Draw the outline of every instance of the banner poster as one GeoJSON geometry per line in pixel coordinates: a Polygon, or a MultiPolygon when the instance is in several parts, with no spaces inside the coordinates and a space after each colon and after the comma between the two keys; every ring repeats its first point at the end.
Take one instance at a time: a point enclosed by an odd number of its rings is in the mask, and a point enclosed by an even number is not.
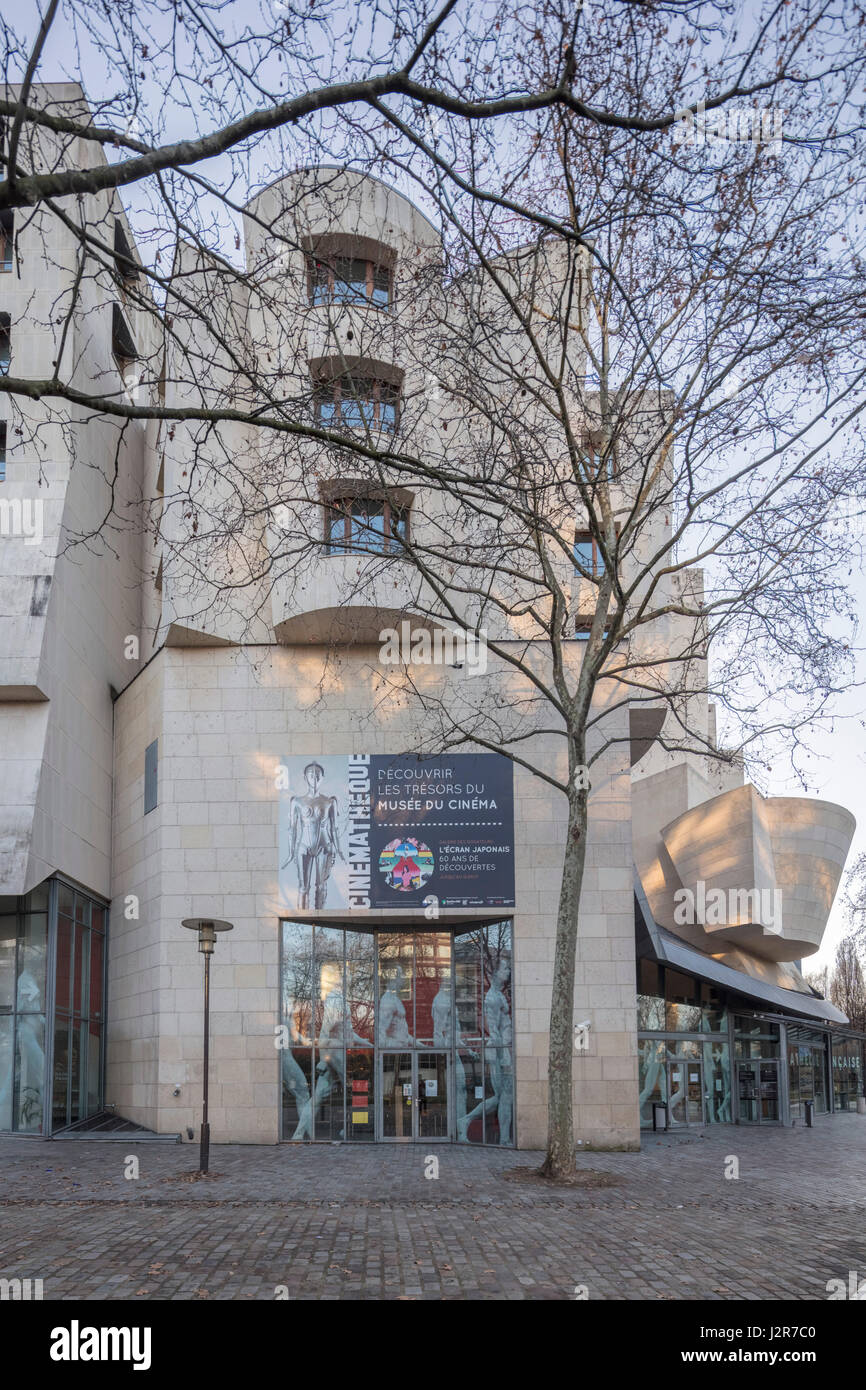
{"type": "Polygon", "coordinates": [[[421,760],[415,755],[333,755],[293,756],[282,760],[279,824],[279,888],[282,907],[287,911],[314,910],[390,909],[397,911],[428,906],[434,898],[441,907],[514,907],[513,763],[502,755],[469,753],[433,756],[421,760]]]}

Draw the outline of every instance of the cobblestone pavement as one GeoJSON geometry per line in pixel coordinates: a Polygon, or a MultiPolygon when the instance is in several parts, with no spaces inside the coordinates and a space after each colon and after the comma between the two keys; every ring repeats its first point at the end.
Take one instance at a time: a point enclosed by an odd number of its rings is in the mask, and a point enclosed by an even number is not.
{"type": "Polygon", "coordinates": [[[510,1170],[538,1166],[538,1153],[442,1146],[212,1146],[210,1178],[194,1178],[198,1147],[151,1143],[0,1138],[0,1277],[43,1278],[45,1299],[274,1299],[279,1288],[292,1299],[571,1299],[582,1285],[591,1299],[825,1300],[827,1282],[856,1270],[866,1279],[866,1119],[851,1114],[818,1119],[813,1130],[716,1128],[691,1136],[647,1136],[641,1154],[582,1153],[579,1167],[613,1176],[616,1185],[565,1190],[506,1177],[510,1170]],[[139,1159],[139,1179],[123,1177],[129,1154],[139,1159]],[[439,1178],[425,1178],[428,1153],[439,1158],[439,1178]],[[739,1179],[724,1177],[729,1155],[739,1160],[739,1179]]]}

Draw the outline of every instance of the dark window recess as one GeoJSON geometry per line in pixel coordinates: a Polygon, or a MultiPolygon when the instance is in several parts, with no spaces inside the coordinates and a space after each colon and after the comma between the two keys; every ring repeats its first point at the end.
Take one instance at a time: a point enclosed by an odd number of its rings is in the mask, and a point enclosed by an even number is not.
{"type": "Polygon", "coordinates": [[[14,214],[12,210],[1,210],[0,215],[0,271],[11,271],[13,267],[14,229],[14,214]]]}
{"type": "Polygon", "coordinates": [[[393,301],[393,270],[370,259],[337,256],[325,259],[313,258],[309,266],[310,304],[345,303],[371,304],[380,308],[389,308],[393,301]]]}
{"type": "Polygon", "coordinates": [[[30,617],[43,617],[47,609],[51,583],[51,575],[36,575],[33,579],[30,607],[30,617]]]}
{"type": "Polygon", "coordinates": [[[115,219],[114,226],[114,261],[116,273],[122,282],[135,282],[138,278],[139,272],[128,240],[119,219],[115,219]]]}
{"type": "Polygon", "coordinates": [[[9,313],[0,313],[0,374],[8,374],[11,357],[11,319],[9,313]]]}
{"type": "Polygon", "coordinates": [[[409,509],[395,506],[386,499],[352,498],[331,502],[326,512],[326,538],[328,554],[350,553],[372,553],[377,554],[400,551],[408,538],[409,509]]]}
{"type": "Polygon", "coordinates": [[[398,390],[394,385],[370,378],[344,376],[321,384],[315,389],[315,421],[326,428],[364,428],[393,432],[397,424],[398,390]]]}
{"type": "Polygon", "coordinates": [[[156,808],[157,804],[158,778],[158,740],[154,740],[145,750],[145,775],[144,798],[144,813],[147,814],[156,808]]]}
{"type": "Polygon", "coordinates": [[[0,422],[0,481],[5,481],[6,475],[7,426],[5,422],[0,422]]]}
{"type": "Polygon", "coordinates": [[[122,367],[135,360],[138,356],[136,347],[129,328],[119,305],[115,303],[112,306],[112,352],[122,367]]]}

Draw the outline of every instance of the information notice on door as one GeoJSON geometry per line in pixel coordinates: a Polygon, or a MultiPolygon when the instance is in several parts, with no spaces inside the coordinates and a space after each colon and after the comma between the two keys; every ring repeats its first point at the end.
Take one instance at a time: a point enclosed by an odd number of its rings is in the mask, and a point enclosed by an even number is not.
{"type": "Polygon", "coordinates": [[[298,756],[283,759],[280,767],[279,878],[281,904],[286,910],[375,908],[402,911],[435,903],[442,907],[514,907],[513,764],[502,755],[469,753],[433,756],[367,754],[298,756]]]}

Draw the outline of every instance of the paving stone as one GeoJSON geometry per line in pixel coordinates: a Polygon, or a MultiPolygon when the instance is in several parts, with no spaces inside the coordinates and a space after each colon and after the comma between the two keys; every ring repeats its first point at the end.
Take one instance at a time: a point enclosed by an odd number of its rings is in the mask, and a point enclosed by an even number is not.
{"type": "Polygon", "coordinates": [[[828,1280],[866,1271],[866,1119],[848,1114],[821,1118],[812,1130],[718,1128],[687,1136],[648,1137],[641,1154],[579,1153],[577,1167],[614,1175],[616,1187],[567,1189],[505,1179],[509,1169],[538,1166],[541,1156],[523,1151],[438,1147],[440,1179],[426,1180],[423,1148],[404,1146],[211,1146],[212,1177],[181,1181],[197,1167],[198,1147],[0,1137],[0,1277],[43,1278],[46,1299],[273,1299],[280,1285],[296,1300],[569,1300],[585,1284],[590,1299],[824,1300],[828,1280]],[[127,1181],[122,1174],[128,1153],[139,1157],[141,1178],[127,1181]],[[724,1179],[726,1157],[740,1158],[740,1179],[724,1179]]]}

